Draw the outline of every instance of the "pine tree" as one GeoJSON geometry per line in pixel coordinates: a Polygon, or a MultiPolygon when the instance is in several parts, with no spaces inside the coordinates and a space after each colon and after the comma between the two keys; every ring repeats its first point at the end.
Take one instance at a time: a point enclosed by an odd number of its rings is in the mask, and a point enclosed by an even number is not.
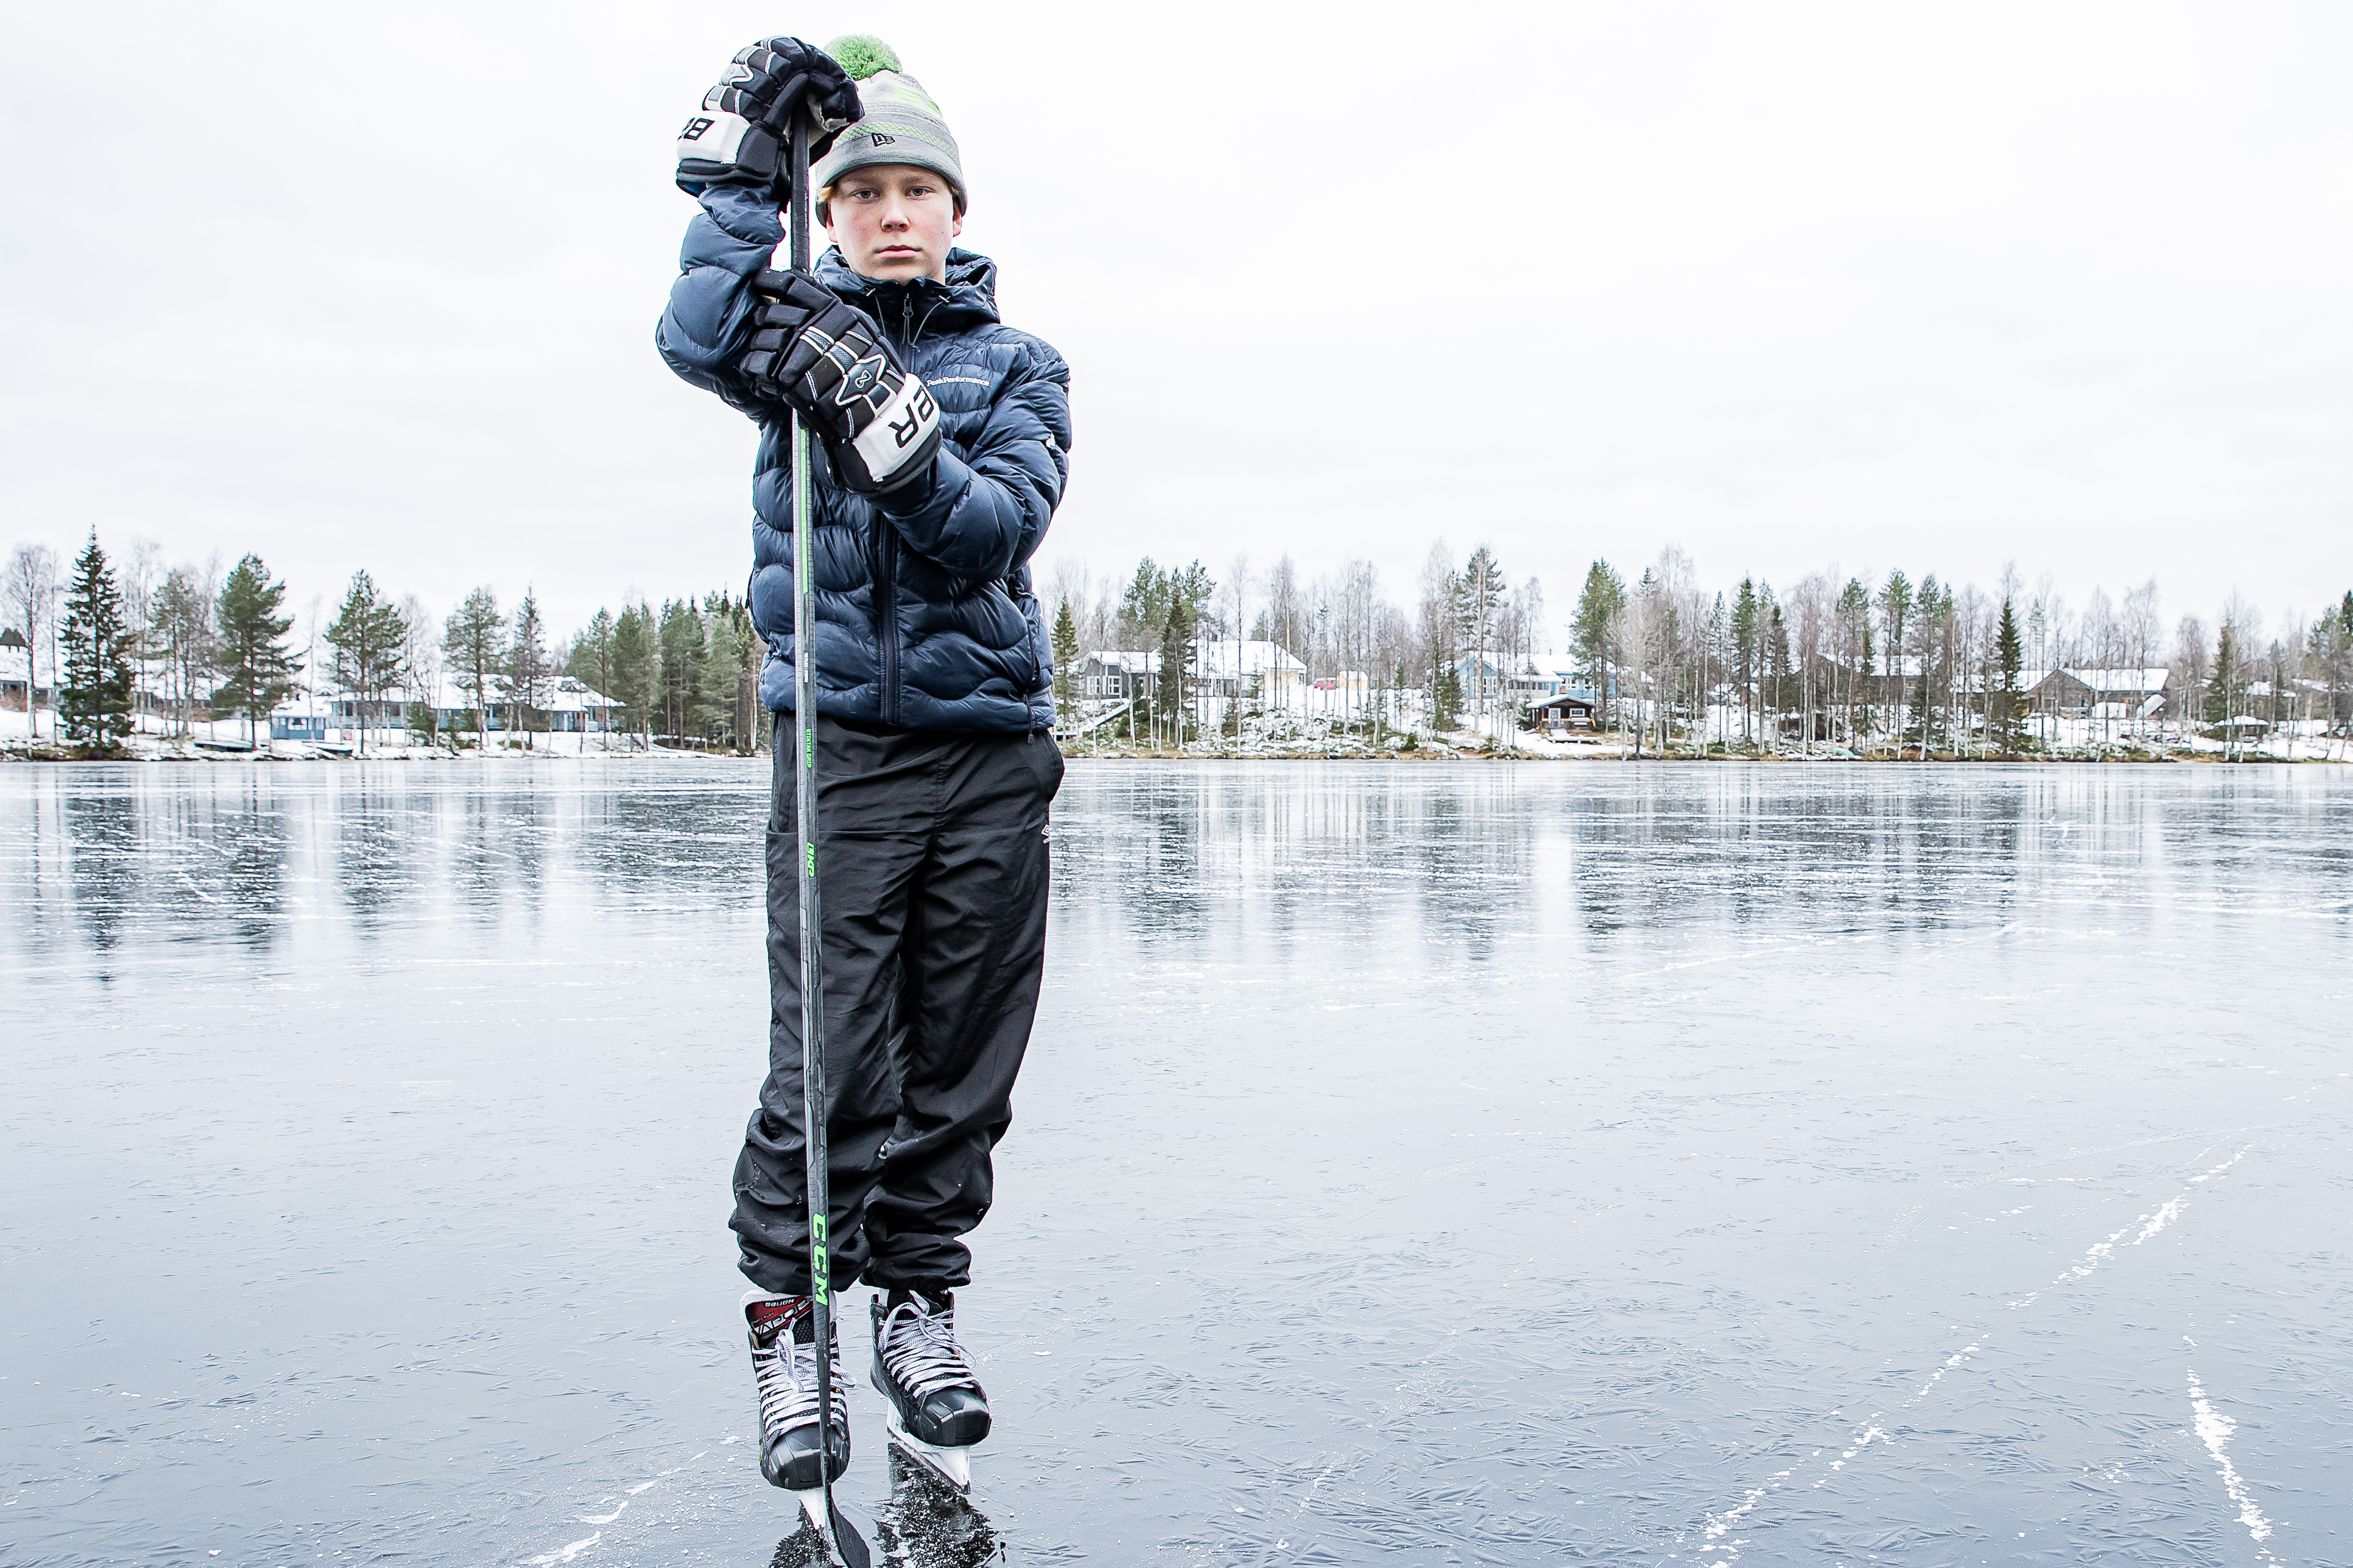
{"type": "Polygon", "coordinates": [[[1883,644],[1890,664],[1891,687],[1896,697],[1891,725],[1897,741],[1899,755],[1905,727],[1905,687],[1902,662],[1906,646],[1905,636],[1914,605],[1913,586],[1901,570],[1891,571],[1877,597],[1883,618],[1883,644]]]}
{"type": "Polygon", "coordinates": [[[269,710],[295,689],[292,677],[301,666],[286,639],[295,617],[280,614],[287,588],[273,579],[257,554],[243,555],[224,584],[215,610],[225,680],[213,695],[216,711],[244,714],[250,741],[257,721],[266,727],[269,710]]]}
{"type": "Polygon", "coordinates": [[[1058,712],[1066,724],[1074,717],[1078,700],[1078,667],[1081,652],[1076,621],[1069,599],[1060,601],[1051,633],[1051,653],[1054,664],[1053,687],[1058,712]]]}
{"type": "MultiPolygon", "coordinates": [[[[600,606],[587,625],[574,637],[564,662],[564,673],[572,679],[601,694],[612,696],[612,652],[616,621],[609,611],[600,606]]],[[[609,726],[611,714],[604,715],[609,726]]]]}
{"type": "Polygon", "coordinates": [[[177,710],[180,733],[186,734],[191,727],[195,693],[202,689],[214,647],[211,607],[203,590],[190,569],[183,567],[172,569],[153,593],[150,615],[166,671],[167,683],[177,710]]]}
{"type": "Polygon", "coordinates": [[[84,551],[76,558],[60,636],[63,666],[58,711],[68,738],[79,742],[90,754],[113,754],[132,730],[134,638],[126,622],[121,592],[93,530],[84,551]]]}
{"type": "Polygon", "coordinates": [[[1487,714],[1497,693],[1489,689],[1488,670],[1502,662],[1494,657],[1492,647],[1497,614],[1506,594],[1506,577],[1492,550],[1483,544],[1474,549],[1456,582],[1457,622],[1470,636],[1468,666],[1472,678],[1468,700],[1477,725],[1487,714]]]}
{"type": "Polygon", "coordinates": [[[365,752],[370,701],[403,679],[408,626],[396,607],[383,598],[368,573],[355,572],[337,616],[323,634],[335,654],[335,679],[353,691],[358,711],[361,752],[365,752]]]}
{"type": "Polygon", "coordinates": [[[1116,616],[1116,629],[1122,647],[1141,649],[1152,647],[1166,624],[1168,607],[1175,593],[1171,575],[1161,569],[1148,556],[1141,559],[1134,574],[1123,595],[1116,616]]]}
{"type": "Polygon", "coordinates": [[[1185,595],[1172,595],[1158,643],[1158,669],[1154,689],[1155,722],[1166,725],[1174,745],[1181,747],[1186,738],[1185,723],[1188,713],[1193,667],[1195,621],[1192,608],[1185,595]]]}
{"type": "Polygon", "coordinates": [[[527,748],[531,746],[531,721],[534,710],[543,710],[550,694],[554,670],[546,643],[544,621],[529,585],[514,615],[503,673],[505,691],[511,700],[515,725],[523,731],[527,748]]]}
{"type": "Polygon", "coordinates": [[[680,739],[695,732],[699,718],[698,698],[702,689],[702,670],[708,658],[707,629],[693,599],[666,601],[661,612],[659,631],[658,703],[665,733],[680,739]]]}
{"type": "Polygon", "coordinates": [[[478,750],[487,748],[488,721],[493,683],[507,660],[503,617],[495,593],[486,585],[472,590],[445,622],[443,647],[457,686],[469,694],[473,705],[478,750]]]}
{"type": "Polygon", "coordinates": [[[1917,591],[1913,623],[1918,668],[1918,677],[1915,704],[1916,718],[1915,732],[1920,747],[1920,760],[1926,761],[1936,731],[1936,669],[1943,617],[1950,605],[1934,574],[1924,578],[1917,591]]]}

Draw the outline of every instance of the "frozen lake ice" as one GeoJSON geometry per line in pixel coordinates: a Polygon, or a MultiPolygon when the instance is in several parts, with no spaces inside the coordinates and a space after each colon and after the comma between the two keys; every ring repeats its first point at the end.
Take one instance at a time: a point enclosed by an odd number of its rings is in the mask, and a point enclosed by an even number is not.
{"type": "MultiPolygon", "coordinates": [[[[976,1464],[984,1523],[888,1473],[876,1396],[858,1387],[847,1504],[904,1563],[2353,1563],[2353,773],[2329,769],[1076,763],[1060,797],[1049,987],[961,1321],[999,1415],[976,1464]]],[[[68,1563],[764,1564],[795,1561],[790,1503],[757,1479],[726,1182],[763,1060],[757,856],[765,764],[687,762],[0,769],[1,1279],[0,1562],[68,1563]]]]}

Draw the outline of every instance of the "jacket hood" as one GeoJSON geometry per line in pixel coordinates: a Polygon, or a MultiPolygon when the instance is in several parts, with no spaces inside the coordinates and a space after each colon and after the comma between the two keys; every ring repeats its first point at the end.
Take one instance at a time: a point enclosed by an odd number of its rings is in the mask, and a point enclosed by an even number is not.
{"type": "Polygon", "coordinates": [[[997,268],[991,258],[955,247],[948,252],[945,282],[923,277],[903,282],[871,279],[851,270],[837,246],[829,246],[811,268],[819,281],[845,300],[886,320],[910,302],[935,331],[955,331],[1000,321],[994,291],[997,268]]]}

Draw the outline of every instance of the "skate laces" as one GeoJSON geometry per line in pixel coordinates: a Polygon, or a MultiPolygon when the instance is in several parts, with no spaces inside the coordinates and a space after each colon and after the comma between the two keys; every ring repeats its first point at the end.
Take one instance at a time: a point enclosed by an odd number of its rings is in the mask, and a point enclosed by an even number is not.
{"type": "Polygon", "coordinates": [[[881,1326],[879,1351],[893,1377],[918,1399],[943,1389],[959,1386],[977,1387],[977,1380],[955,1337],[953,1306],[930,1307],[922,1296],[911,1293],[908,1300],[888,1309],[881,1326]]]}
{"type": "MultiPolygon", "coordinates": [[[[795,1427],[814,1424],[817,1419],[817,1350],[812,1331],[806,1327],[812,1312],[806,1300],[778,1311],[753,1315],[753,1356],[764,1439],[771,1441],[795,1427]],[[806,1331],[811,1336],[805,1342],[798,1335],[806,1331]]],[[[836,1428],[847,1431],[848,1416],[838,1331],[832,1337],[831,1402],[836,1428]]]]}

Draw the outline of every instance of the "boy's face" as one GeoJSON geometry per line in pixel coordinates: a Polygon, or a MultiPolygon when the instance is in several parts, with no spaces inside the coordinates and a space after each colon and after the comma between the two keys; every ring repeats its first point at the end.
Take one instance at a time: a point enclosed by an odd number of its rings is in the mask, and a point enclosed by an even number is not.
{"type": "Polygon", "coordinates": [[[949,244],[962,231],[954,195],[946,181],[934,171],[908,164],[878,164],[855,169],[834,183],[828,199],[827,228],[853,270],[871,279],[902,281],[923,276],[944,281],[949,244]]]}

